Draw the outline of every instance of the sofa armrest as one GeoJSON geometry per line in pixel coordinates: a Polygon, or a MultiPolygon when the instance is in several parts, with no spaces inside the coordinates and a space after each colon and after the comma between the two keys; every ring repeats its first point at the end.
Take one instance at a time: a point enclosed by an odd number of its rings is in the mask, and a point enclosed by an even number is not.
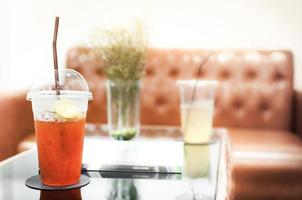
{"type": "Polygon", "coordinates": [[[294,131],[300,135],[302,138],[302,92],[301,90],[299,91],[295,91],[294,94],[293,115],[293,127],[294,131]]]}
{"type": "Polygon", "coordinates": [[[13,155],[17,152],[17,148],[19,143],[26,134],[26,133],[33,132],[34,128],[33,123],[33,117],[31,109],[31,104],[25,98],[27,93],[23,92],[10,93],[4,92],[0,92],[0,161],[13,155]]]}

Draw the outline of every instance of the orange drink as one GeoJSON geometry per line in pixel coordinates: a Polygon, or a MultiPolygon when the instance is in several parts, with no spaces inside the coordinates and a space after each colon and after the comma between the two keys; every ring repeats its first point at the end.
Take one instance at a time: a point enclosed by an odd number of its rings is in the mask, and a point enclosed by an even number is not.
{"type": "Polygon", "coordinates": [[[64,122],[54,121],[46,122],[48,121],[35,121],[36,139],[37,139],[38,153],[40,172],[42,182],[47,185],[54,186],[62,186],[71,185],[77,183],[80,177],[81,173],[82,155],[83,143],[85,127],[85,119],[81,119],[76,121],[68,121],[64,122]]]}

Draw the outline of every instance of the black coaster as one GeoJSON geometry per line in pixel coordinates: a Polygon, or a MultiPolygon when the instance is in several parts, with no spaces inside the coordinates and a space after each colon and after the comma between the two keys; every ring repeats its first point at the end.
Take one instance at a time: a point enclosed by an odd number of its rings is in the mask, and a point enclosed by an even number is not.
{"type": "Polygon", "coordinates": [[[25,183],[26,186],[32,189],[41,190],[46,190],[50,191],[57,190],[67,190],[74,189],[86,186],[87,185],[90,183],[90,179],[87,176],[81,175],[79,182],[75,184],[67,186],[57,187],[53,186],[49,186],[45,185],[41,182],[40,175],[35,175],[37,176],[33,176],[27,179],[25,183]]]}

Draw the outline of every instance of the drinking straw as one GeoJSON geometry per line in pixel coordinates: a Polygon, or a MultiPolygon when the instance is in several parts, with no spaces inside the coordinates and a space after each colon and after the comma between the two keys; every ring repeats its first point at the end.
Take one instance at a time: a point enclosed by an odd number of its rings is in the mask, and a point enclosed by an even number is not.
{"type": "Polygon", "coordinates": [[[53,47],[53,53],[54,69],[55,83],[56,95],[60,95],[60,91],[59,78],[58,66],[57,51],[57,47],[56,49],[58,31],[59,23],[59,17],[57,16],[56,15],[55,22],[54,32],[52,45],[53,47]]]}
{"type": "Polygon", "coordinates": [[[205,63],[207,62],[212,53],[210,53],[212,52],[208,53],[207,57],[201,62],[198,68],[197,74],[197,78],[196,76],[194,85],[193,90],[193,91],[190,103],[192,107],[193,101],[194,101],[196,96],[196,92],[198,81],[198,75],[201,73],[205,63]]]}

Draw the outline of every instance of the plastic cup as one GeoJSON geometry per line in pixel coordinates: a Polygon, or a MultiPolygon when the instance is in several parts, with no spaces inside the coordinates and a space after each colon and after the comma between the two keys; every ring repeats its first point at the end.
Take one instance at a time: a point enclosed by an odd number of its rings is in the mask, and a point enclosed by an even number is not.
{"type": "Polygon", "coordinates": [[[88,86],[84,78],[77,72],[73,70],[68,69],[59,71],[60,79],[60,94],[57,94],[54,86],[53,73],[47,73],[48,78],[42,75],[38,76],[26,98],[32,102],[32,108],[34,116],[35,132],[38,150],[38,156],[41,180],[43,184],[51,186],[65,186],[74,184],[78,182],[81,174],[82,157],[85,128],[86,114],[88,105],[88,101],[92,99],[92,95],[89,91],[88,86]]]}
{"type": "Polygon", "coordinates": [[[184,142],[190,144],[199,144],[208,143],[210,140],[212,132],[213,117],[215,92],[217,84],[217,81],[203,80],[181,80],[177,82],[179,87],[180,97],[181,119],[181,123],[182,129],[184,136],[184,142]]]}

